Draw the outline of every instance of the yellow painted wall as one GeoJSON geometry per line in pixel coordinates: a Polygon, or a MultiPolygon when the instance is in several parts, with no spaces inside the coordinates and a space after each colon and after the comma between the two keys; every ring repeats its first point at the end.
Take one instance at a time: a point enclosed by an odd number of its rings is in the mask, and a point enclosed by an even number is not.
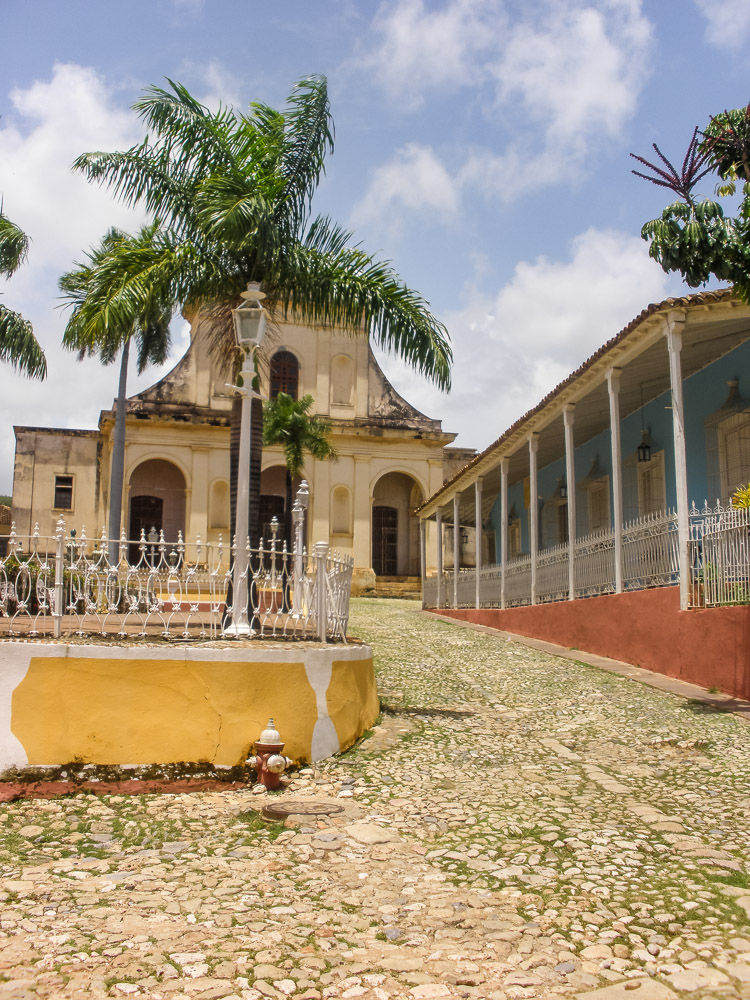
{"type": "MultiPolygon", "coordinates": [[[[33,644],[11,643],[0,646],[0,662],[10,654],[29,658],[24,677],[11,693],[11,732],[26,752],[28,765],[55,764],[77,759],[93,763],[124,764],[160,763],[205,760],[222,766],[242,763],[271,715],[286,742],[285,753],[297,761],[310,760],[313,732],[320,719],[331,719],[341,750],[350,745],[375,721],[379,708],[370,647],[362,646],[269,650],[135,650],[129,649],[101,651],[62,645],[58,656],[47,646],[42,655],[34,655],[33,644]],[[313,671],[311,683],[303,661],[312,654],[331,659],[330,681],[320,693],[313,687],[315,676],[330,676],[313,671]]],[[[16,762],[0,762],[0,768],[16,762]]]]}

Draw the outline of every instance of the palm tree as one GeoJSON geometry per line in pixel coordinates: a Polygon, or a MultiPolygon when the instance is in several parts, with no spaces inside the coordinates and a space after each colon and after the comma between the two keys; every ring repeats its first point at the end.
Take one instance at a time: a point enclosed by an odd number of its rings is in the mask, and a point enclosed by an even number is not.
{"type": "Polygon", "coordinates": [[[121,529],[125,447],[125,426],[127,391],[127,373],[131,340],[135,338],[138,348],[137,360],[139,374],[150,364],[161,364],[167,359],[170,343],[169,325],[173,310],[171,291],[159,284],[160,270],[154,278],[149,275],[148,261],[163,252],[163,235],[156,225],[144,226],[135,237],[113,229],[104,236],[99,245],[88,253],[86,263],[77,263],[75,269],[62,276],[59,281],[64,300],[73,308],[63,336],[63,346],[78,351],[79,359],[97,354],[104,365],[111,364],[120,355],[119,387],[116,404],[109,493],[110,497],[108,525],[110,560],[115,561],[121,529]]]}
{"type": "Polygon", "coordinates": [[[320,460],[337,458],[336,452],[330,441],[331,426],[326,420],[309,412],[314,402],[311,394],[295,399],[283,391],[264,404],[263,446],[281,445],[284,452],[286,470],[285,481],[284,536],[289,552],[292,547],[292,501],[293,479],[301,475],[306,453],[320,460]]]}
{"type": "MultiPolygon", "coordinates": [[[[0,302],[0,361],[8,362],[17,370],[31,377],[44,379],[47,372],[46,360],[43,351],[33,333],[32,325],[19,313],[9,309],[0,302]]],[[[5,215],[0,204],[0,274],[10,277],[21,265],[27,257],[29,241],[25,233],[5,215]]]]}
{"type": "MultiPolygon", "coordinates": [[[[324,170],[325,155],[333,149],[333,130],[325,78],[312,77],[296,83],[282,112],[263,104],[252,104],[246,115],[224,107],[213,113],[199,103],[182,85],[169,81],[170,90],[150,87],[134,107],[146,125],[148,138],[125,152],[87,152],[74,163],[89,179],[109,186],[126,204],[144,206],[163,226],[162,253],[149,261],[149,279],[170,292],[175,307],[207,310],[214,321],[215,341],[224,352],[234,348],[228,309],[249,281],[261,282],[279,318],[293,312],[304,322],[340,327],[352,333],[369,335],[374,342],[397,354],[444,389],[449,388],[451,355],[446,329],[433,317],[421,296],[407,288],[389,264],[378,261],[350,241],[352,235],[325,218],[311,219],[311,200],[324,170]]],[[[255,493],[255,524],[249,524],[249,537],[257,538],[257,504],[259,485],[257,474],[251,482],[251,496],[255,493]]],[[[253,412],[253,424],[258,427],[262,414],[253,412]]]]}

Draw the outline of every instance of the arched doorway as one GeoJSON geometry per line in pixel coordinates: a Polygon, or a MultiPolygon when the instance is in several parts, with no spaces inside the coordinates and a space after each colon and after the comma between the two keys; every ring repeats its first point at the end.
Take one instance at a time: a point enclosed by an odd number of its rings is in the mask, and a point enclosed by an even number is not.
{"type": "Polygon", "coordinates": [[[175,543],[180,532],[184,535],[185,531],[186,485],[184,476],[177,466],[163,459],[152,459],[143,462],[136,467],[130,477],[129,486],[129,519],[128,538],[137,543],[142,530],[147,537],[152,528],[158,532],[163,531],[167,543],[175,543]]]}
{"type": "MultiPolygon", "coordinates": [[[[271,523],[273,516],[277,518],[280,529],[277,538],[279,546],[283,543],[283,527],[285,519],[286,479],[286,468],[283,464],[264,469],[261,474],[261,486],[259,528],[261,537],[264,541],[264,545],[269,545],[271,537],[271,523]]],[[[300,477],[294,477],[292,483],[292,495],[291,502],[294,503],[294,498],[301,481],[300,477]]]]}
{"type": "Polygon", "coordinates": [[[414,510],[423,502],[423,494],[420,486],[410,475],[398,472],[391,472],[383,476],[376,482],[373,493],[372,522],[372,566],[376,576],[417,576],[420,572],[419,526],[414,510]]]}

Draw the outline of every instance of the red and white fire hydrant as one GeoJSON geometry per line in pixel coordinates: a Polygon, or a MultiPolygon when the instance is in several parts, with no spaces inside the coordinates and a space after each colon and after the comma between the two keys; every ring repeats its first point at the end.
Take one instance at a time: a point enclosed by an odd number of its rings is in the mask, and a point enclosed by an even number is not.
{"type": "Polygon", "coordinates": [[[285,745],[282,741],[279,732],[275,729],[272,717],[255,744],[256,755],[248,757],[247,764],[256,769],[258,781],[270,790],[278,788],[280,784],[282,772],[294,762],[281,753],[285,745]]]}

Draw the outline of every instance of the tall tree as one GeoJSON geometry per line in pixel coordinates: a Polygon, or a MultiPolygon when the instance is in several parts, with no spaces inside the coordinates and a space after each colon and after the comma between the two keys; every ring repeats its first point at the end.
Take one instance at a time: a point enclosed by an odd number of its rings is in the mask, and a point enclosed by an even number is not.
{"type": "Polygon", "coordinates": [[[712,118],[702,133],[696,128],[680,169],[675,168],[655,143],[653,147],[659,159],[656,163],[631,153],[650,172],[632,171],[638,176],[673,191],[680,199],[666,207],[659,218],[648,222],[642,227],[641,236],[650,243],[649,255],[657,260],[666,272],[679,272],[690,287],[696,287],[708,281],[711,276],[732,283],[739,297],[750,303],[750,103],[747,107],[724,112],[712,118]],[[715,192],[720,197],[741,193],[741,200],[736,216],[726,216],[720,203],[714,199],[694,197],[694,189],[699,180],[712,173],[719,179],[715,192]]]}
{"type": "Polygon", "coordinates": [[[110,541],[110,558],[115,559],[122,526],[122,499],[124,476],[127,374],[131,341],[136,340],[138,372],[143,372],[148,364],[161,364],[167,359],[170,342],[169,323],[174,309],[170,285],[163,285],[163,266],[151,275],[149,264],[156,257],[160,262],[168,240],[155,224],[143,227],[135,237],[112,228],[87,255],[87,261],[61,277],[59,283],[64,299],[72,309],[63,338],[64,347],[78,351],[79,359],[96,354],[104,365],[111,364],[120,356],[120,366],[110,473],[108,533],[110,541]]]}
{"type": "MultiPolygon", "coordinates": [[[[17,370],[31,377],[44,379],[47,372],[45,355],[34,335],[31,323],[19,313],[9,309],[0,302],[0,361],[8,362],[17,370]]],[[[10,278],[27,258],[29,242],[25,233],[5,215],[0,203],[0,274],[10,278]]]]}
{"type": "MultiPolygon", "coordinates": [[[[304,321],[343,328],[353,333],[369,335],[375,343],[397,354],[445,390],[450,386],[451,352],[446,330],[432,315],[422,297],[407,287],[387,263],[378,261],[352,242],[351,235],[324,217],[312,218],[310,205],[334,142],[326,82],[323,77],[312,77],[295,84],[283,111],[256,102],[245,115],[227,107],[211,113],[180,84],[169,81],[169,89],[150,87],[134,107],[148,130],[148,139],[124,152],[94,152],[81,155],[74,165],[91,180],[105,184],[126,203],[143,207],[157,218],[166,233],[163,256],[149,261],[149,275],[163,289],[169,288],[174,306],[208,310],[215,323],[215,337],[222,350],[232,350],[233,340],[227,309],[218,307],[234,301],[249,281],[260,281],[279,318],[293,312],[304,321]]],[[[250,524],[250,537],[257,537],[257,525],[250,524]]],[[[250,489],[258,498],[257,476],[250,489]]],[[[252,419],[257,426],[262,415],[255,411],[252,419]]]]}
{"type": "Polygon", "coordinates": [[[264,403],[263,446],[279,445],[283,448],[285,461],[284,537],[290,552],[292,548],[292,503],[293,479],[300,476],[304,467],[306,453],[320,460],[337,458],[337,454],[330,440],[331,424],[319,416],[310,413],[314,400],[310,394],[297,399],[283,392],[264,403]]]}

